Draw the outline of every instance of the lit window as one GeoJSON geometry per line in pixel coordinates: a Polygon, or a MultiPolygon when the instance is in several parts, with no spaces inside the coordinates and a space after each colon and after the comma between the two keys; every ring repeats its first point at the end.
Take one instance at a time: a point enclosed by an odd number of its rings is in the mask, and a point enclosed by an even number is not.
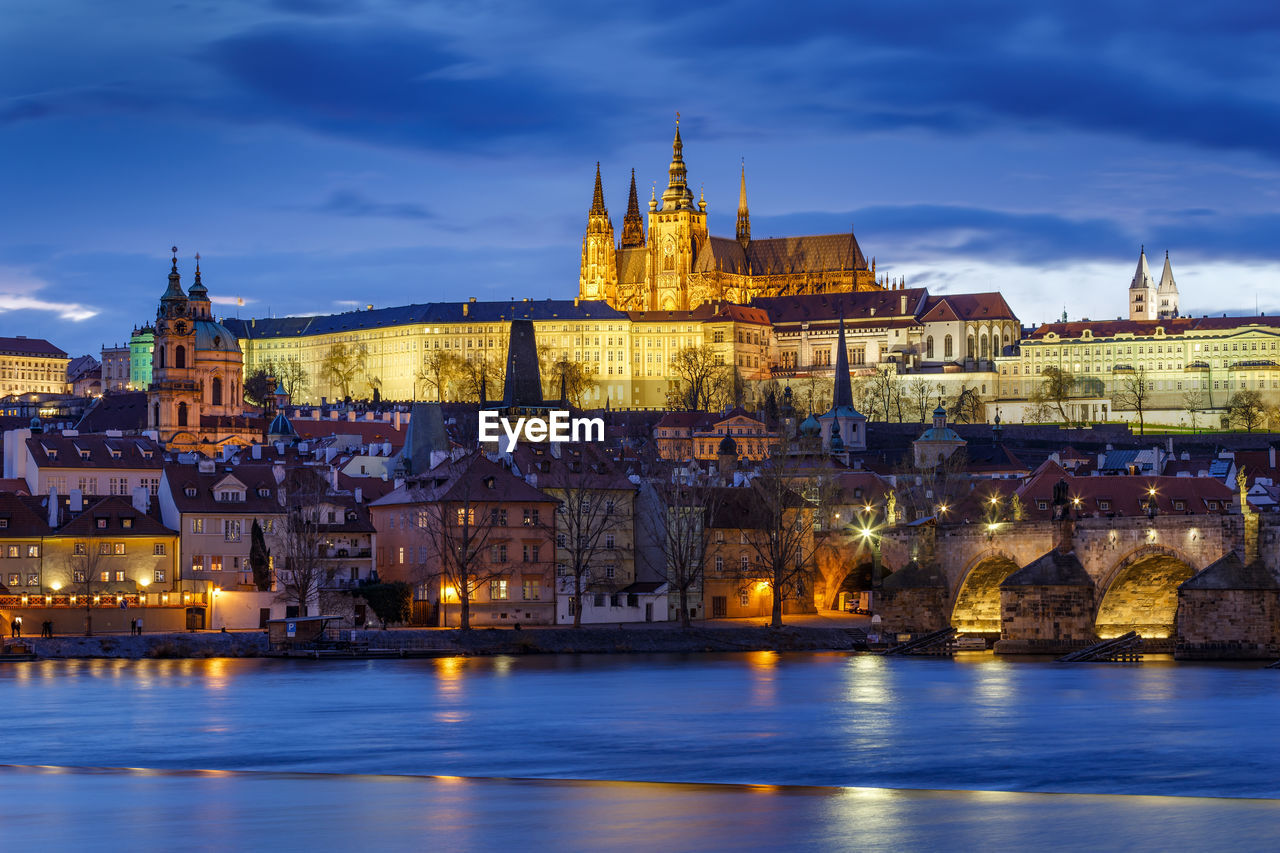
{"type": "Polygon", "coordinates": [[[490,580],[489,595],[491,601],[508,600],[508,581],[505,579],[496,579],[491,581],[490,580]]]}
{"type": "Polygon", "coordinates": [[[160,583],[166,583],[166,574],[165,570],[158,569],[154,571],[154,582],[159,584],[160,583]]]}

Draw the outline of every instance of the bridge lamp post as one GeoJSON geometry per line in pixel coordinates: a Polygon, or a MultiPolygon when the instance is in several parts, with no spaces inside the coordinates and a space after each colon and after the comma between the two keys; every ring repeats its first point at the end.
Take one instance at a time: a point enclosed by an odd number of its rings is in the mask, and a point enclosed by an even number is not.
{"type": "Polygon", "coordinates": [[[874,527],[865,525],[858,531],[864,543],[870,546],[872,553],[873,566],[872,581],[872,591],[880,589],[882,581],[881,552],[881,539],[874,527]]]}

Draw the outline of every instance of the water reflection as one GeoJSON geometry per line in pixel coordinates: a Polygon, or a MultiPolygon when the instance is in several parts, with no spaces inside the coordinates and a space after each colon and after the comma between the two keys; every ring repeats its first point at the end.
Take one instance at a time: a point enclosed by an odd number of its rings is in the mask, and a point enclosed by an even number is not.
{"type": "Polygon", "coordinates": [[[782,784],[857,785],[873,788],[947,788],[1233,796],[1280,796],[1280,735],[1272,724],[1280,689],[1275,673],[1248,667],[1157,664],[1132,667],[1080,666],[1004,661],[981,655],[966,661],[766,652],[735,655],[522,656],[357,662],[247,660],[45,661],[0,667],[0,688],[17,720],[0,743],[0,763],[420,774],[782,784]]]}
{"type": "Polygon", "coordinates": [[[1154,797],[1115,797],[778,786],[737,786],[308,774],[0,768],[0,806],[7,847],[101,848],[105,839],[126,839],[129,848],[168,849],[177,838],[198,838],[200,846],[215,849],[338,849],[419,850],[428,844],[435,849],[562,849],[577,850],[732,849],[755,850],[802,849],[1261,849],[1269,847],[1280,807],[1276,802],[1154,797]]]}

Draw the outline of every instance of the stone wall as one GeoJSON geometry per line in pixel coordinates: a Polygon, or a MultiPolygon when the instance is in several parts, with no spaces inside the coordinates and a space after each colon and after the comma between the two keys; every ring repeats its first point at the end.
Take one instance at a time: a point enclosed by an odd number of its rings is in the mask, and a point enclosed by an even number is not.
{"type": "Polygon", "coordinates": [[[1280,590],[1272,589],[1181,589],[1179,593],[1176,656],[1181,659],[1280,659],[1280,590]]]}
{"type": "Polygon", "coordinates": [[[946,588],[936,587],[885,589],[875,593],[873,611],[881,617],[881,629],[883,633],[927,633],[947,627],[949,623],[948,594],[946,588]]]}
{"type": "Polygon", "coordinates": [[[1095,641],[1093,626],[1094,592],[1090,586],[1068,585],[1006,587],[1001,589],[1001,638],[996,647],[996,652],[1009,653],[1027,652],[1036,653],[1060,653],[1095,641]]]}

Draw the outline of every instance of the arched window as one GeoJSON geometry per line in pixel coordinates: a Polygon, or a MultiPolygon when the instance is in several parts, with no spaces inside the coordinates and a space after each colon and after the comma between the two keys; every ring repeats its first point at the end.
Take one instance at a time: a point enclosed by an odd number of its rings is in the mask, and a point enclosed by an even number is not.
{"type": "Polygon", "coordinates": [[[932,360],[934,357],[934,340],[932,336],[928,336],[926,342],[926,358],[932,360]]]}
{"type": "Polygon", "coordinates": [[[176,347],[175,354],[175,367],[179,369],[185,368],[186,354],[185,347],[181,345],[176,347]]]}
{"type": "Polygon", "coordinates": [[[953,346],[953,339],[951,335],[947,334],[944,339],[944,358],[949,359],[953,358],[954,353],[953,346]]]}
{"type": "Polygon", "coordinates": [[[177,416],[178,426],[185,427],[188,425],[188,407],[186,402],[179,402],[177,410],[177,416]]]}
{"type": "Polygon", "coordinates": [[[157,349],[158,361],[158,368],[165,368],[166,364],[165,354],[166,352],[166,348],[162,346],[157,349]]]}
{"type": "Polygon", "coordinates": [[[979,338],[980,356],[984,360],[989,358],[989,338],[984,334],[979,338]]]}
{"type": "Polygon", "coordinates": [[[966,359],[975,359],[975,341],[974,337],[971,333],[967,338],[966,359]]]}
{"type": "Polygon", "coordinates": [[[160,408],[159,403],[153,404],[153,414],[152,427],[158,427],[160,423],[160,408]]]}
{"type": "Polygon", "coordinates": [[[218,377],[213,377],[211,385],[211,405],[218,406],[222,405],[222,380],[218,377]]]}

